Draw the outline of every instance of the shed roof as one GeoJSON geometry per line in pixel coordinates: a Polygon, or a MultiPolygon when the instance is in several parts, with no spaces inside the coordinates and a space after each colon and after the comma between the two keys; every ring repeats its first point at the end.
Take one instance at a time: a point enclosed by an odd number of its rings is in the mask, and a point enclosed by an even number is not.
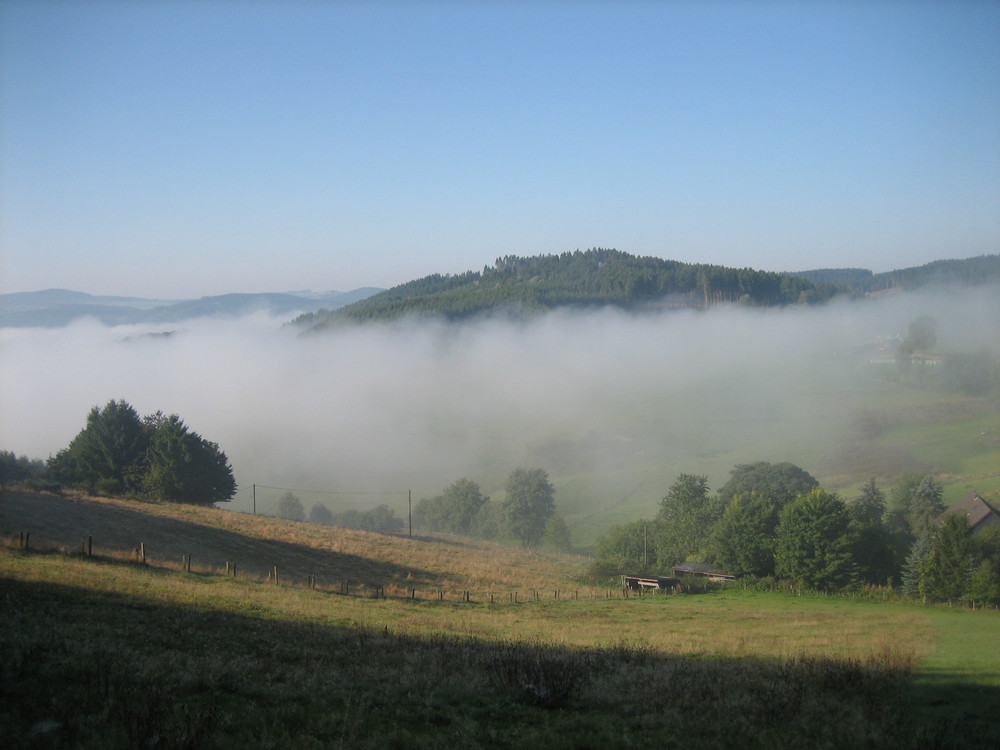
{"type": "Polygon", "coordinates": [[[950,508],[942,514],[942,518],[951,515],[965,515],[970,530],[974,531],[983,524],[1000,522],[1000,511],[974,491],[972,491],[959,500],[950,508]]]}

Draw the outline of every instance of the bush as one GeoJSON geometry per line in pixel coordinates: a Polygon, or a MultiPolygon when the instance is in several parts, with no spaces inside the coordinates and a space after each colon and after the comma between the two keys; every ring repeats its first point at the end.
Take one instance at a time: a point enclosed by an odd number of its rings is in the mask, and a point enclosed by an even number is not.
{"type": "Polygon", "coordinates": [[[96,494],[106,496],[118,496],[124,494],[125,488],[123,484],[120,480],[113,478],[100,478],[94,482],[94,490],[96,494]]]}
{"type": "Polygon", "coordinates": [[[27,491],[38,492],[43,492],[60,493],[62,490],[62,485],[57,481],[33,478],[23,479],[19,484],[19,487],[27,491]]]}

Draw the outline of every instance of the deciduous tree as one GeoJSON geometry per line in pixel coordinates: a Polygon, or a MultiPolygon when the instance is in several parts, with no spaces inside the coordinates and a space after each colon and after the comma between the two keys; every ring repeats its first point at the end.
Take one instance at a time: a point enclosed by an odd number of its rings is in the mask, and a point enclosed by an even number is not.
{"type": "Polygon", "coordinates": [[[775,538],[775,574],[808,588],[831,590],[842,588],[850,582],[855,571],[851,553],[850,519],[846,505],[834,494],[818,488],[800,496],[781,512],[775,538]]]}
{"type": "Polygon", "coordinates": [[[730,479],[717,491],[724,504],[736,495],[745,495],[754,494],[768,499],[783,508],[800,494],[806,493],[819,485],[818,481],[802,468],[787,462],[774,464],[763,461],[750,464],[737,465],[730,473],[730,479]]]}
{"type": "Polygon", "coordinates": [[[330,525],[334,523],[334,514],[324,505],[320,503],[315,503],[310,510],[308,520],[312,523],[330,525]]]}
{"type": "Polygon", "coordinates": [[[306,518],[304,507],[300,499],[293,493],[289,491],[281,495],[278,500],[277,507],[277,513],[279,517],[296,521],[304,521],[306,518]]]}
{"type": "Polygon", "coordinates": [[[728,572],[737,575],[769,576],[774,573],[774,534],[778,519],[779,507],[772,499],[753,494],[733,496],[712,532],[712,544],[716,562],[728,572]]]}
{"type": "Polygon", "coordinates": [[[477,515],[488,498],[484,497],[478,484],[466,478],[462,478],[449,485],[441,494],[433,498],[420,500],[414,512],[419,526],[435,531],[458,534],[468,534],[472,528],[477,515]]]}
{"type": "Polygon", "coordinates": [[[657,526],[659,563],[661,568],[670,568],[674,565],[701,551],[708,539],[714,525],[721,515],[722,506],[717,497],[710,497],[707,476],[680,474],[660,503],[657,526]]]}
{"type": "Polygon", "coordinates": [[[505,486],[506,498],[503,505],[506,526],[511,535],[525,546],[536,544],[543,536],[547,520],[555,512],[554,490],[544,469],[516,469],[509,476],[505,486]]]}

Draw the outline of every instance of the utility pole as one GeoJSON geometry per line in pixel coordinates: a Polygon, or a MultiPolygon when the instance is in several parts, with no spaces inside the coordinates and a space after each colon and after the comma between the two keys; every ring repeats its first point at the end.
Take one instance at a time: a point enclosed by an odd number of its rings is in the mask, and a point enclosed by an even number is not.
{"type": "Polygon", "coordinates": [[[409,529],[409,537],[412,538],[412,491],[408,489],[408,507],[409,529]]]}
{"type": "Polygon", "coordinates": [[[256,487],[255,482],[252,486],[253,490],[253,514],[256,515],[256,487]]]}
{"type": "Polygon", "coordinates": [[[644,570],[647,566],[647,531],[648,525],[644,524],[643,530],[644,530],[643,540],[644,560],[644,570]]]}

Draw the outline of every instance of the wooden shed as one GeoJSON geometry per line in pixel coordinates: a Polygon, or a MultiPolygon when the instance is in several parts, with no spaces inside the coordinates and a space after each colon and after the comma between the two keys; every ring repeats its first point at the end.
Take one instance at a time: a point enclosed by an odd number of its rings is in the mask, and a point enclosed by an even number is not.
{"type": "Polygon", "coordinates": [[[721,570],[709,564],[693,562],[689,562],[675,566],[673,570],[675,576],[687,576],[704,577],[714,581],[732,581],[736,580],[736,576],[721,570]]]}

